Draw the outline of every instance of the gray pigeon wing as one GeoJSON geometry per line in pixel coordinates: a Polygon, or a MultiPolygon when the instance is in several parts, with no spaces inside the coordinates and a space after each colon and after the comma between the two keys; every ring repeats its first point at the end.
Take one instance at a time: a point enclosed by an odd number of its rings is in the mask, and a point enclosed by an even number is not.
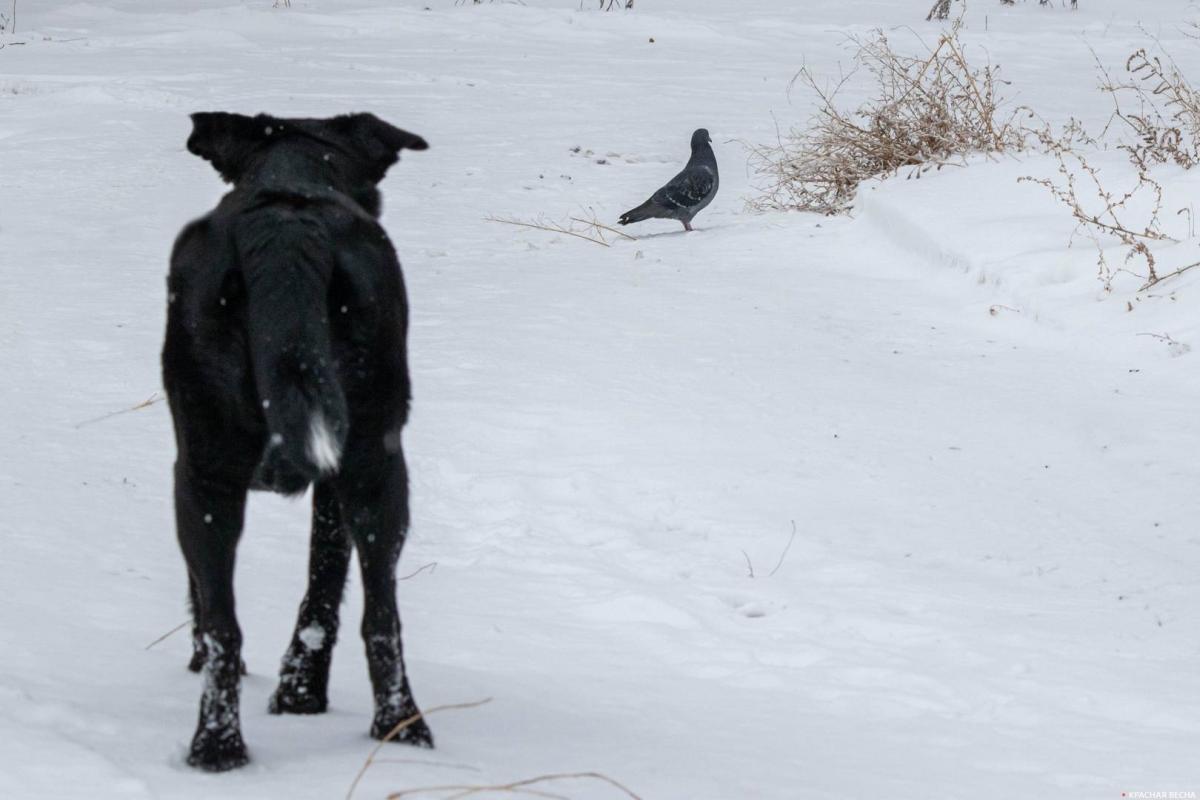
{"type": "Polygon", "coordinates": [[[653,195],[651,201],[657,206],[669,212],[685,212],[701,204],[713,190],[716,178],[714,171],[704,165],[685,169],[653,195]]]}

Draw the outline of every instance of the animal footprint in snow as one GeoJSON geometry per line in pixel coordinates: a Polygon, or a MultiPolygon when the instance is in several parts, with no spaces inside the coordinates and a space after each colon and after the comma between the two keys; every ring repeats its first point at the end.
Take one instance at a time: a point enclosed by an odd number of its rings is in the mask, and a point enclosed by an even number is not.
{"type": "Polygon", "coordinates": [[[755,598],[749,598],[743,595],[726,595],[722,599],[734,612],[742,616],[753,619],[764,617],[775,610],[772,604],[755,598]]]}

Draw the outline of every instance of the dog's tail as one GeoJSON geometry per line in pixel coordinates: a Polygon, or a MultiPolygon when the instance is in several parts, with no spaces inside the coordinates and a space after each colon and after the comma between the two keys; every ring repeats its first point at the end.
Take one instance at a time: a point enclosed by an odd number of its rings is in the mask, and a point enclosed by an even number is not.
{"type": "Polygon", "coordinates": [[[285,494],[298,494],[321,476],[338,471],[349,425],[347,407],[331,348],[328,303],[329,286],[333,271],[332,246],[319,220],[300,209],[266,207],[247,214],[235,232],[246,289],[248,338],[254,379],[268,431],[268,441],[255,478],[258,486],[285,494]]]}

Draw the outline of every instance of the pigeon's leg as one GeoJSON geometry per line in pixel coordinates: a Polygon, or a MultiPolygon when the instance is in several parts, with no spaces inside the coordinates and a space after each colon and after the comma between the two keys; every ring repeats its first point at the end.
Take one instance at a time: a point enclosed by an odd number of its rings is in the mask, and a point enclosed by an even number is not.
{"type": "Polygon", "coordinates": [[[684,229],[685,227],[685,232],[691,232],[695,229],[691,226],[690,221],[683,221],[684,229]]]}

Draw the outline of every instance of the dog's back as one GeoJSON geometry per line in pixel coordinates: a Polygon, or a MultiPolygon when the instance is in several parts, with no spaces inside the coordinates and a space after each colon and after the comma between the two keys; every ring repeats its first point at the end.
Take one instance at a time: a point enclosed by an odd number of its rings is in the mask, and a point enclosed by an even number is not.
{"type": "MultiPolygon", "coordinates": [[[[406,301],[399,266],[389,240],[370,211],[379,207],[373,184],[336,191],[304,172],[328,143],[304,137],[297,152],[273,160],[285,164],[240,180],[212,213],[186,227],[175,244],[169,280],[170,306],[163,375],[170,396],[186,393],[202,396],[208,412],[183,414],[182,425],[238,431],[238,451],[212,454],[244,469],[247,459],[256,460],[253,486],[289,494],[301,493],[313,480],[338,470],[353,417],[384,435],[403,426],[410,394],[405,359],[406,301]]],[[[206,434],[177,429],[181,445],[206,434]]],[[[288,121],[276,121],[273,137],[288,136],[288,121]]]]}

